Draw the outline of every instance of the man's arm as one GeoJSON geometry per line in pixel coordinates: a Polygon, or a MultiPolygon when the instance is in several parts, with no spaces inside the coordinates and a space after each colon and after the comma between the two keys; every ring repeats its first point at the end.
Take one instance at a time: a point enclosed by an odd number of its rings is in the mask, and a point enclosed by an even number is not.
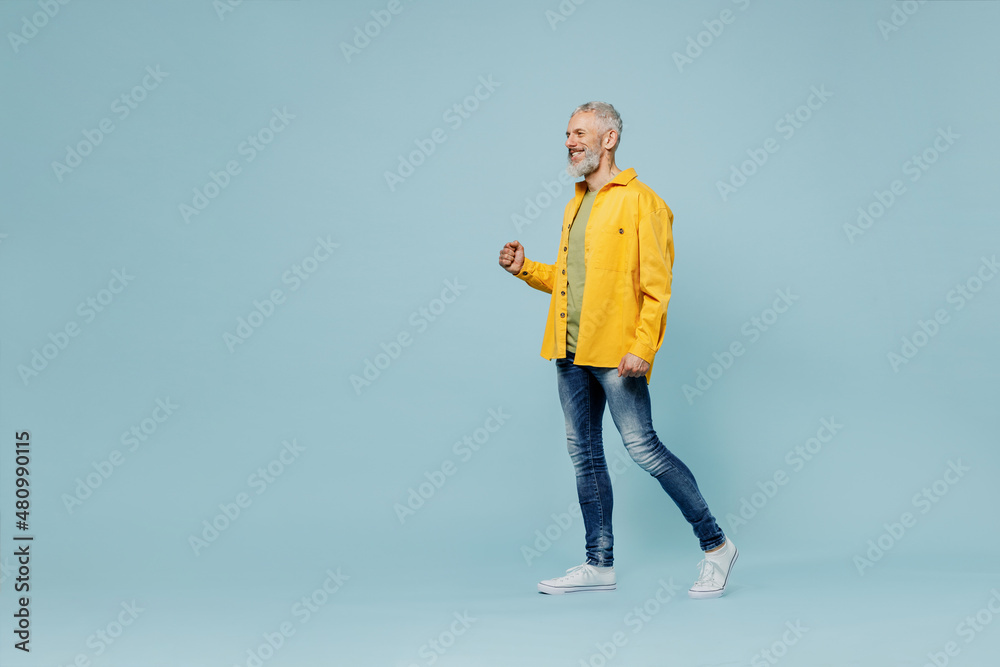
{"type": "Polygon", "coordinates": [[[525,282],[532,287],[547,293],[551,293],[553,289],[555,268],[553,264],[545,264],[525,258],[523,246],[517,241],[506,243],[500,253],[499,262],[503,268],[525,282]]]}
{"type": "Polygon", "coordinates": [[[645,215],[638,223],[639,263],[639,285],[643,298],[636,331],[636,340],[628,351],[651,364],[663,340],[665,329],[667,308],[670,295],[674,254],[672,234],[672,214],[668,208],[659,208],[645,215]]]}

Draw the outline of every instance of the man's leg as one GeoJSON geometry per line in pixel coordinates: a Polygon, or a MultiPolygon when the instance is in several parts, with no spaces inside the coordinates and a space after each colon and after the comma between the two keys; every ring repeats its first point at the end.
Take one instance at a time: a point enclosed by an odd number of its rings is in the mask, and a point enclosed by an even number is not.
{"type": "Polygon", "coordinates": [[[711,551],[724,544],[725,536],[710,511],[690,470],[661,443],[652,426],[650,401],[645,377],[618,377],[616,368],[608,369],[597,369],[597,375],[605,392],[610,411],[628,452],[635,462],[654,477],[673,500],[693,529],[703,551],[711,551]]]}
{"type": "Polygon", "coordinates": [[[539,582],[538,587],[540,592],[551,594],[586,591],[610,591],[616,588],[613,560],[612,514],[613,502],[611,484],[603,449],[602,434],[602,423],[605,401],[603,389],[588,369],[574,365],[572,353],[566,359],[556,359],[558,387],[566,423],[567,447],[575,470],[578,497],[584,522],[586,541],[586,563],[567,570],[567,575],[539,582]]]}
{"type": "Polygon", "coordinates": [[[699,577],[689,591],[689,596],[696,599],[716,598],[722,595],[728,582],[731,569],[739,553],[731,540],[727,540],[708,508],[691,471],[661,443],[652,427],[650,403],[647,384],[644,377],[618,377],[617,369],[598,369],[595,373],[604,389],[612,416],[628,451],[637,464],[657,479],[691,525],[706,555],[699,565],[699,577]]]}
{"type": "Polygon", "coordinates": [[[613,541],[612,524],[613,494],[602,441],[602,424],[605,405],[605,394],[600,384],[589,370],[572,363],[572,354],[565,359],[556,359],[559,396],[564,413],[567,437],[567,448],[575,471],[578,497],[585,526],[587,563],[596,566],[613,566],[613,541]]]}

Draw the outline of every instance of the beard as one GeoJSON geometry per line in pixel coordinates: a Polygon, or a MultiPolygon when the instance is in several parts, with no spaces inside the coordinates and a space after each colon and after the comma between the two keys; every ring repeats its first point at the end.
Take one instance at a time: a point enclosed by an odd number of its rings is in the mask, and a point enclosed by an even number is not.
{"type": "Polygon", "coordinates": [[[599,149],[592,149],[585,146],[583,156],[578,163],[572,163],[572,154],[568,155],[567,173],[574,178],[584,177],[592,173],[598,168],[600,163],[601,153],[599,149]]]}

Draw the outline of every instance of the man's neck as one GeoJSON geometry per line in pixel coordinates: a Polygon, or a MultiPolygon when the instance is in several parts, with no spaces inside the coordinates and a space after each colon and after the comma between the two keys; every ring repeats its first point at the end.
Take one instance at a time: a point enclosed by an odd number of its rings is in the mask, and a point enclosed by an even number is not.
{"type": "Polygon", "coordinates": [[[599,190],[621,172],[612,160],[609,164],[603,163],[595,171],[588,174],[585,178],[589,191],[594,192],[599,190]]]}

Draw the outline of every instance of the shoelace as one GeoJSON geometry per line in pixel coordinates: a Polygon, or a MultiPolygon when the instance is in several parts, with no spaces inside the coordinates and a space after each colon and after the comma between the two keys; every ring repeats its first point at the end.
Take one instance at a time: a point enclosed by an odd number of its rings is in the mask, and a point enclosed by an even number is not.
{"type": "Polygon", "coordinates": [[[584,563],[579,565],[572,567],[566,570],[566,575],[559,577],[558,576],[558,580],[564,580],[572,578],[577,574],[583,571],[589,570],[589,569],[594,567],[587,563],[584,563]]]}
{"type": "Polygon", "coordinates": [[[700,574],[694,585],[710,583],[713,581],[713,577],[716,570],[720,576],[722,573],[721,567],[715,562],[707,558],[701,560],[698,566],[700,569],[700,574]]]}
{"type": "Polygon", "coordinates": [[[590,567],[588,563],[584,563],[570,568],[565,572],[568,573],[559,579],[561,579],[570,577],[577,573],[590,567]]]}

